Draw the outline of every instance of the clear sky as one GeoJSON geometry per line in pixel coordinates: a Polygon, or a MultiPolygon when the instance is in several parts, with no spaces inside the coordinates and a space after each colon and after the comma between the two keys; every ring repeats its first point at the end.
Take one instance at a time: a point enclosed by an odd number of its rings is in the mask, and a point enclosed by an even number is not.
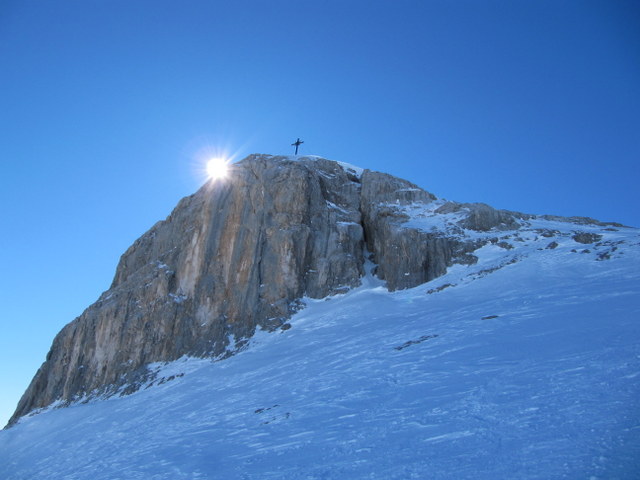
{"type": "Polygon", "coordinates": [[[0,164],[2,221],[0,225],[0,423],[4,423],[45,356],[55,334],[109,287],[120,255],[143,232],[168,215],[180,198],[193,192],[204,182],[203,161],[222,150],[238,160],[251,153],[290,154],[297,136],[305,140],[300,153],[319,155],[404,177],[441,197],[531,213],[588,216],[640,227],[638,184],[640,152],[640,4],[636,1],[355,0],[189,1],[139,0],[1,0],[0,5],[0,164]]]}

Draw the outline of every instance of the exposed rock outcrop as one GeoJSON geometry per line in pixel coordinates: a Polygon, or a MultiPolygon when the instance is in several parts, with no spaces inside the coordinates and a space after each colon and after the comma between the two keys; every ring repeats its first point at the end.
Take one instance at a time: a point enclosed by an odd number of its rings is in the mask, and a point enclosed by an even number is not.
{"type": "MultiPolygon", "coordinates": [[[[401,207],[412,204],[429,205],[436,197],[408,182],[380,173],[365,170],[360,177],[351,169],[337,162],[316,158],[296,158],[253,155],[235,165],[227,181],[207,184],[193,195],[182,200],[167,219],[153,226],[123,254],[110,289],[56,336],[47,358],[22,398],[10,424],[23,415],[57,401],[65,403],[92,396],[134,390],[150,362],[174,360],[184,355],[222,357],[232,354],[259,328],[272,329],[280,328],[299,307],[302,296],[321,298],[357,286],[363,274],[365,243],[379,267],[378,272],[391,290],[412,287],[443,274],[454,261],[473,262],[470,252],[478,246],[440,232],[426,232],[403,225],[407,218],[401,207]]],[[[509,215],[484,206],[471,210],[461,228],[487,229],[516,221],[509,215]]]]}
{"type": "Polygon", "coordinates": [[[228,181],[204,185],[196,194],[182,200],[166,220],[158,223],[133,244],[121,258],[111,288],[94,304],[58,334],[47,357],[19,404],[13,420],[35,408],[43,407],[58,399],[66,401],[133,382],[149,362],[176,359],[183,355],[221,356],[252,335],[258,325],[269,330],[280,326],[297,308],[296,300],[305,295],[320,298],[359,284],[363,269],[363,233],[359,208],[359,187],[337,163],[324,160],[294,162],[283,158],[253,156],[235,165],[228,181]]]}
{"type": "Polygon", "coordinates": [[[591,233],[579,232],[573,235],[573,240],[579,243],[586,244],[590,244],[598,242],[602,239],[602,235],[591,233]]]}
{"type": "Polygon", "coordinates": [[[407,206],[429,209],[429,205],[437,200],[435,196],[404,180],[382,173],[365,170],[362,179],[361,207],[367,246],[378,266],[376,274],[386,281],[389,290],[410,288],[443,275],[452,263],[473,264],[478,260],[471,253],[483,244],[467,238],[463,234],[465,229],[485,232],[493,230],[519,229],[518,219],[524,215],[493,208],[485,204],[461,204],[449,201],[434,209],[435,214],[459,213],[460,217],[453,230],[438,230],[426,231],[406,225],[409,218],[402,207],[407,206]]]}
{"type": "Polygon", "coordinates": [[[378,265],[376,273],[380,278],[385,280],[389,289],[394,290],[412,287],[423,283],[443,274],[451,263],[454,255],[460,248],[458,241],[441,233],[429,233],[416,229],[406,228],[403,224],[408,218],[399,207],[418,204],[426,205],[436,200],[435,196],[404,180],[382,173],[365,170],[362,177],[361,207],[368,250],[372,253],[374,262],[378,265]]]}
{"type": "Polygon", "coordinates": [[[532,216],[515,212],[511,212],[504,210],[499,210],[482,203],[467,203],[463,204],[454,202],[448,202],[438,208],[437,213],[445,214],[464,211],[466,214],[463,219],[458,222],[459,226],[466,229],[483,232],[489,231],[494,229],[499,230],[505,230],[516,229],[519,227],[517,219],[528,218],[532,216]]]}

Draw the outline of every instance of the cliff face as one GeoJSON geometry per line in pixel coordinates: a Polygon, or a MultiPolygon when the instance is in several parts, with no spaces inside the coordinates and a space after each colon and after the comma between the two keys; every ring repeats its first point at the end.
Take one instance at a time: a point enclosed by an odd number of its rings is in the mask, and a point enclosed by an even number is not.
{"type": "MultiPolygon", "coordinates": [[[[403,209],[435,205],[436,197],[404,180],[367,170],[361,173],[343,164],[318,158],[296,158],[253,155],[236,164],[227,180],[204,185],[197,193],[180,201],[169,217],[153,226],[123,254],[110,289],[57,335],[45,361],[19,403],[10,424],[31,411],[59,401],[63,404],[99,394],[133,391],[151,362],[172,360],[187,355],[223,358],[238,349],[259,327],[270,330],[281,328],[298,308],[302,297],[321,298],[359,285],[367,250],[378,265],[377,272],[391,290],[412,287],[443,274],[453,262],[473,263],[471,252],[477,245],[447,231],[426,232],[406,224],[408,218],[403,209]]],[[[438,208],[462,212],[460,227],[487,230],[515,222],[513,215],[487,207],[446,203],[438,208]]]]}

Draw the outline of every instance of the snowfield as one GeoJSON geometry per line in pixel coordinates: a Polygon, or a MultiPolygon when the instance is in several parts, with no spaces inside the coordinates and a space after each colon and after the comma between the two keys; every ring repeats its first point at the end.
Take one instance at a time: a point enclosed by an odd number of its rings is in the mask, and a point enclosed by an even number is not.
{"type": "MultiPolygon", "coordinates": [[[[370,274],[357,289],[323,300],[304,299],[307,306],[290,320],[291,328],[273,333],[259,332],[243,352],[222,361],[189,358],[150,366],[158,378],[138,393],[48,410],[22,419],[14,428],[0,432],[0,478],[4,480],[51,479],[57,480],[302,479],[306,480],[407,479],[639,479],[640,475],[640,232],[635,229],[577,225],[538,219],[515,232],[486,233],[500,238],[476,251],[478,264],[452,267],[445,276],[410,290],[390,292],[370,274]],[[589,245],[575,240],[576,231],[603,236],[589,245]]],[[[416,218],[414,227],[429,228],[427,220],[416,218]]]]}

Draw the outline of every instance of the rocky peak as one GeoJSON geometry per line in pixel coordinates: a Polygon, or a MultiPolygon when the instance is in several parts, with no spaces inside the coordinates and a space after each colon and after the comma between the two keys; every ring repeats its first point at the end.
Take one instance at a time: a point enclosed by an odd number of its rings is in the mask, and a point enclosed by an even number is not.
{"type": "Polygon", "coordinates": [[[465,229],[489,230],[501,226],[517,227],[517,216],[488,207],[445,203],[412,183],[387,175],[320,158],[252,155],[234,165],[228,180],[207,183],[194,194],[181,200],[169,217],[153,226],[122,255],[111,286],[92,306],[57,334],[47,358],[23,396],[10,424],[29,412],[57,401],[63,404],[96,396],[135,391],[150,362],[174,360],[184,355],[224,358],[243,346],[258,328],[270,330],[285,326],[288,318],[300,307],[302,297],[322,298],[358,286],[364,273],[365,255],[370,254],[390,290],[413,287],[443,274],[453,262],[473,263],[476,243],[458,235],[465,229]],[[409,221],[411,208],[437,215],[437,208],[457,215],[455,224],[439,229],[413,228],[409,221]]]}

